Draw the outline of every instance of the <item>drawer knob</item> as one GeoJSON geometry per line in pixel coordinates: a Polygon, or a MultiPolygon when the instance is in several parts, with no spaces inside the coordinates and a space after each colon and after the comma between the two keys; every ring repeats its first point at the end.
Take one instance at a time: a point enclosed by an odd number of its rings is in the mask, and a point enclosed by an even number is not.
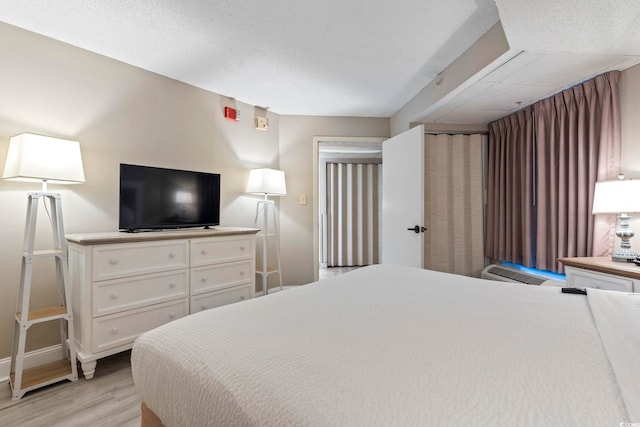
{"type": "Polygon", "coordinates": [[[206,283],[207,281],[208,280],[204,277],[200,279],[201,283],[206,283]]]}
{"type": "Polygon", "coordinates": [[[109,262],[110,265],[116,265],[118,264],[118,260],[116,259],[110,259],[109,262]]]}
{"type": "Polygon", "coordinates": [[[169,253],[169,258],[171,259],[173,259],[177,256],[173,253],[169,253]]]}
{"type": "Polygon", "coordinates": [[[115,327],[111,329],[110,332],[113,336],[114,335],[118,333],[118,329],[119,328],[115,327]]]}
{"type": "Polygon", "coordinates": [[[244,276],[245,274],[244,270],[243,272],[242,270],[240,273],[241,276],[244,276]]]}
{"type": "Polygon", "coordinates": [[[202,250],[201,253],[202,255],[206,255],[207,253],[207,251],[206,250],[202,250]]]}
{"type": "Polygon", "coordinates": [[[169,315],[169,319],[171,319],[172,320],[176,318],[176,315],[174,313],[170,313],[169,315]]]}
{"type": "Polygon", "coordinates": [[[206,310],[207,308],[207,306],[203,306],[205,305],[201,306],[201,310],[206,310]]]}
{"type": "Polygon", "coordinates": [[[118,294],[116,293],[112,293],[111,295],[110,293],[110,298],[111,300],[115,300],[118,299],[118,294]]]}
{"type": "Polygon", "coordinates": [[[245,300],[245,296],[241,296],[240,299],[241,301],[245,300]]]}
{"type": "Polygon", "coordinates": [[[244,246],[240,246],[240,250],[243,251],[245,250],[245,247],[244,246]]]}
{"type": "Polygon", "coordinates": [[[174,283],[170,283],[169,286],[170,289],[174,289],[176,288],[176,284],[174,283]]]}

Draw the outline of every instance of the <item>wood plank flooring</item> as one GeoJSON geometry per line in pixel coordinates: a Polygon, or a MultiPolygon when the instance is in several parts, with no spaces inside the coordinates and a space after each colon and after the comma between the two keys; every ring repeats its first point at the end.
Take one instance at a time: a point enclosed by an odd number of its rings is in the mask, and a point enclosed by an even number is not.
{"type": "Polygon", "coordinates": [[[130,363],[130,352],[125,352],[99,360],[94,378],[86,381],[78,368],[80,378],[77,382],[64,381],[29,392],[20,401],[12,402],[9,383],[0,383],[0,427],[86,427],[131,427],[140,425],[140,400],[133,384],[130,363]]]}

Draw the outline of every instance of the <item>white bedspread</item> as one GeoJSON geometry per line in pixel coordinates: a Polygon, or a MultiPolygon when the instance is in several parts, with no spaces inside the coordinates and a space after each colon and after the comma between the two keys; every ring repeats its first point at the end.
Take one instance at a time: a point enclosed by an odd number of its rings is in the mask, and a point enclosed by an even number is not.
{"type": "MultiPolygon", "coordinates": [[[[440,426],[444,425],[517,426],[617,426],[622,422],[638,422],[638,385],[640,381],[638,327],[635,323],[636,342],[617,349],[625,320],[613,327],[612,349],[605,351],[596,323],[607,323],[606,317],[592,312],[589,300],[607,300],[606,292],[590,291],[589,299],[581,295],[561,294],[559,288],[508,284],[403,267],[371,266],[321,282],[192,315],[170,323],[141,336],[133,346],[132,361],[134,381],[143,401],[158,415],[166,426],[242,425],[265,426],[440,426]],[[619,354],[613,368],[607,352],[619,354]],[[619,386],[616,373],[627,376],[619,386]]],[[[596,311],[607,311],[603,304],[599,304],[596,311]]]]}

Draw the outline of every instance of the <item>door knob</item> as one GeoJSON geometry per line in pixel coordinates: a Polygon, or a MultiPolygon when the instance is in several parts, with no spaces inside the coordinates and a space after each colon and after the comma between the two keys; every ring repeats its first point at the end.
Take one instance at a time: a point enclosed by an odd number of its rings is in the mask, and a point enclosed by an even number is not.
{"type": "Polygon", "coordinates": [[[425,227],[420,227],[419,225],[415,225],[414,227],[407,228],[407,230],[412,231],[413,231],[417,234],[421,232],[423,232],[427,230],[427,228],[425,227]]]}

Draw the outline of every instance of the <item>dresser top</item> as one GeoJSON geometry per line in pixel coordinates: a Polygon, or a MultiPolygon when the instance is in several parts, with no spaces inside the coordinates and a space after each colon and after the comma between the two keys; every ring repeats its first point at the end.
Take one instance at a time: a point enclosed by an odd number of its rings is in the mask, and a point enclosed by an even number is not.
{"type": "Polygon", "coordinates": [[[616,262],[612,261],[611,257],[575,257],[571,258],[558,258],[559,262],[566,266],[574,267],[628,278],[635,279],[640,279],[640,266],[637,266],[633,263],[616,262]]]}
{"type": "Polygon", "coordinates": [[[217,227],[208,229],[182,229],[157,231],[131,232],[113,232],[91,233],[69,234],[65,235],[67,241],[81,245],[114,244],[119,243],[142,242],[159,240],[182,239],[249,234],[255,234],[260,230],[256,228],[231,227],[217,227]]]}

